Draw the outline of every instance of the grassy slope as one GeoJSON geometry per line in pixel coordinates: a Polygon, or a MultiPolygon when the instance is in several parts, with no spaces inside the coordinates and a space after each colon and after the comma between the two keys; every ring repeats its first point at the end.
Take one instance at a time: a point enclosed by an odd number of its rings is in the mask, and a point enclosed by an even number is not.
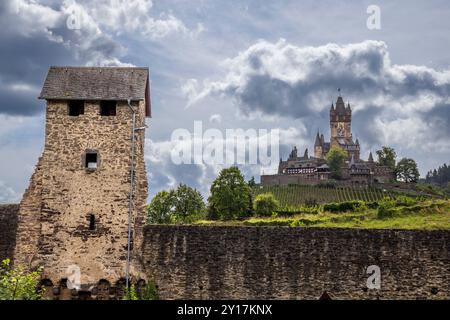
{"type": "Polygon", "coordinates": [[[421,203],[421,209],[417,211],[404,210],[400,207],[397,213],[390,217],[381,219],[377,217],[377,209],[367,209],[366,211],[357,213],[334,213],[324,212],[317,214],[300,214],[290,217],[251,218],[240,221],[226,221],[228,222],[207,221],[203,220],[195,223],[206,225],[210,224],[219,225],[235,225],[258,226],[324,227],[356,228],[395,229],[415,229],[430,230],[443,229],[450,230],[450,201],[438,200],[432,200],[421,203]]]}

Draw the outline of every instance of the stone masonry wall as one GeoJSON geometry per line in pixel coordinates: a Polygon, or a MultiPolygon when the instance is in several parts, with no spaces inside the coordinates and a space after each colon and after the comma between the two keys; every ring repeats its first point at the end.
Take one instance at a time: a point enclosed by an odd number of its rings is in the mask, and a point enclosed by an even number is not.
{"type": "MultiPolygon", "coordinates": [[[[20,205],[15,256],[15,263],[30,267],[44,266],[44,277],[56,284],[62,279],[67,277],[67,266],[74,265],[80,267],[82,284],[93,284],[104,278],[112,284],[125,276],[127,246],[128,202],[130,183],[132,114],[125,102],[118,102],[116,116],[101,116],[99,110],[99,102],[86,102],[84,114],[77,117],[69,116],[67,101],[47,101],[45,148],[20,205]],[[83,162],[85,153],[92,150],[97,151],[99,158],[98,169],[91,171],[86,169],[83,162]],[[95,216],[95,230],[89,229],[91,213],[95,216]]],[[[134,247],[139,248],[142,241],[142,227],[145,222],[145,206],[147,194],[147,180],[143,155],[144,131],[136,133],[136,181],[134,217],[134,247]]],[[[144,100],[134,105],[138,112],[136,122],[137,127],[145,126],[145,109],[144,100]]],[[[141,276],[138,250],[134,250],[131,274],[137,278],[141,276]]]]}
{"type": "Polygon", "coordinates": [[[155,279],[161,298],[168,299],[318,299],[325,291],[334,299],[450,299],[450,231],[368,230],[320,228],[188,226],[152,226],[145,227],[145,241],[142,249],[147,275],[155,279]],[[367,267],[371,265],[378,265],[381,270],[381,290],[368,289],[366,285],[368,277],[367,267]]]}
{"type": "Polygon", "coordinates": [[[0,262],[6,258],[13,259],[13,255],[16,239],[17,220],[17,216],[19,205],[17,204],[6,204],[4,205],[0,205],[0,262]]]}

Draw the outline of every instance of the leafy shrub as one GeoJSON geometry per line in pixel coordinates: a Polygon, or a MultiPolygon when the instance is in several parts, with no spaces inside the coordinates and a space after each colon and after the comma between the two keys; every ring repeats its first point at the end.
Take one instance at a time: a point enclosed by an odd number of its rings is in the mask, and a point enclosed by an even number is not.
{"type": "Polygon", "coordinates": [[[388,198],[384,198],[379,204],[377,214],[377,218],[380,219],[388,218],[393,216],[395,211],[396,201],[388,198]]]}
{"type": "Polygon", "coordinates": [[[400,196],[396,198],[395,202],[396,206],[412,206],[417,204],[417,200],[411,197],[404,196],[400,196]]]}
{"type": "Polygon", "coordinates": [[[261,194],[256,197],[254,203],[254,207],[256,215],[261,216],[271,216],[273,212],[275,212],[279,207],[279,202],[277,201],[272,193],[263,193],[265,194],[261,194]]]}
{"type": "Polygon", "coordinates": [[[349,201],[338,203],[333,203],[325,204],[324,207],[324,211],[335,212],[335,213],[339,212],[356,211],[360,211],[366,209],[366,206],[364,201],[357,200],[355,201],[349,201]]]}
{"type": "Polygon", "coordinates": [[[370,202],[366,203],[366,206],[370,209],[377,209],[379,206],[379,202],[377,201],[372,201],[374,202],[370,202]]]}
{"type": "Polygon", "coordinates": [[[143,291],[140,297],[141,300],[159,300],[159,296],[156,284],[155,283],[152,279],[146,286],[143,291]]]}
{"type": "Polygon", "coordinates": [[[132,284],[129,288],[125,288],[125,290],[124,295],[122,299],[125,300],[139,300],[139,298],[134,285],[132,284]]]}
{"type": "Polygon", "coordinates": [[[38,300],[42,299],[44,288],[39,289],[38,286],[41,274],[41,270],[27,273],[23,268],[19,267],[11,268],[9,258],[2,261],[0,268],[0,300],[38,300]]]}
{"type": "Polygon", "coordinates": [[[313,207],[303,206],[284,206],[279,208],[275,211],[278,217],[279,216],[290,217],[299,214],[316,214],[320,213],[320,206],[318,205],[313,207]]]}
{"type": "Polygon", "coordinates": [[[159,295],[157,291],[157,288],[154,282],[155,281],[151,281],[144,287],[142,292],[138,292],[133,283],[129,288],[125,288],[125,292],[123,298],[123,300],[159,300],[159,295]]]}

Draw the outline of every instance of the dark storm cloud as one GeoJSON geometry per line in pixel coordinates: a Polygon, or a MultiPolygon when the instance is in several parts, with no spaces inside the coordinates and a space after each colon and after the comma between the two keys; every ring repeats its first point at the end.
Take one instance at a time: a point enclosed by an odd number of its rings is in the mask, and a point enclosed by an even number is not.
{"type": "Polygon", "coordinates": [[[37,99],[48,69],[52,65],[62,65],[71,64],[71,59],[67,57],[69,53],[65,48],[42,37],[31,38],[26,40],[19,38],[4,36],[0,35],[0,40],[4,45],[0,51],[0,113],[12,115],[33,115],[42,111],[41,102],[37,99]]]}
{"type": "Polygon", "coordinates": [[[355,139],[357,138],[364,143],[369,146],[378,146],[383,143],[382,132],[380,128],[375,124],[373,120],[378,118],[381,115],[382,109],[374,106],[371,106],[367,108],[359,111],[352,114],[352,130],[355,135],[355,139]]]}
{"type": "Polygon", "coordinates": [[[0,114],[29,116],[41,112],[40,104],[37,98],[50,65],[77,65],[94,64],[120,65],[120,61],[116,58],[122,54],[122,48],[108,36],[104,34],[91,24],[87,24],[80,30],[71,30],[67,28],[66,23],[67,15],[64,11],[63,7],[55,8],[36,2],[15,1],[21,5],[15,9],[11,2],[1,2],[0,7],[0,40],[1,44],[0,57],[0,114]]]}
{"type": "Polygon", "coordinates": [[[426,112],[423,112],[421,116],[422,116],[425,121],[433,128],[434,128],[434,132],[433,137],[437,139],[442,138],[442,134],[444,134],[444,137],[450,137],[450,104],[441,104],[436,106],[432,109],[426,112]]]}

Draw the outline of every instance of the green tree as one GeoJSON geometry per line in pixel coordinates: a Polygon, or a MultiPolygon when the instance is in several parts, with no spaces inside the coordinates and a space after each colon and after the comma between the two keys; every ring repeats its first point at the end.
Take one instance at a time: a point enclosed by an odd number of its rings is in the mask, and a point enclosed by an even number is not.
{"type": "Polygon", "coordinates": [[[347,158],[347,153],[339,147],[332,147],[326,156],[326,160],[331,172],[331,177],[335,179],[341,179],[342,177],[342,167],[346,158],[347,158]]]}
{"type": "Polygon", "coordinates": [[[205,206],[202,195],[197,190],[190,187],[184,184],[180,184],[176,190],[173,193],[174,215],[175,214],[177,221],[187,222],[191,222],[201,217],[205,212],[205,206]]]}
{"type": "Polygon", "coordinates": [[[396,153],[394,149],[389,147],[383,146],[381,150],[377,150],[376,153],[378,157],[378,163],[381,165],[387,166],[394,170],[396,165],[396,157],[397,157],[396,153]]]}
{"type": "Polygon", "coordinates": [[[254,205],[255,213],[259,216],[271,216],[273,212],[275,212],[279,207],[279,203],[272,193],[264,193],[256,196],[254,203],[254,205]]]}
{"type": "Polygon", "coordinates": [[[210,219],[219,219],[228,220],[240,218],[247,216],[250,214],[252,208],[250,207],[251,201],[250,202],[251,193],[250,188],[244,179],[240,171],[237,167],[232,167],[222,170],[211,186],[210,193],[208,200],[208,213],[210,219]]]}
{"type": "Polygon", "coordinates": [[[11,268],[9,258],[2,261],[0,268],[0,300],[38,300],[42,299],[43,289],[39,289],[38,287],[41,275],[41,270],[30,272],[25,272],[23,268],[19,267],[11,268]]]}
{"type": "Polygon", "coordinates": [[[148,219],[148,223],[155,224],[159,224],[170,223],[172,215],[174,212],[175,205],[174,204],[174,191],[159,191],[152,200],[150,204],[147,208],[148,219]]]}
{"type": "Polygon", "coordinates": [[[402,181],[408,183],[413,182],[417,182],[420,176],[417,164],[414,159],[406,158],[402,158],[398,163],[395,171],[396,171],[397,180],[402,181]]]}

